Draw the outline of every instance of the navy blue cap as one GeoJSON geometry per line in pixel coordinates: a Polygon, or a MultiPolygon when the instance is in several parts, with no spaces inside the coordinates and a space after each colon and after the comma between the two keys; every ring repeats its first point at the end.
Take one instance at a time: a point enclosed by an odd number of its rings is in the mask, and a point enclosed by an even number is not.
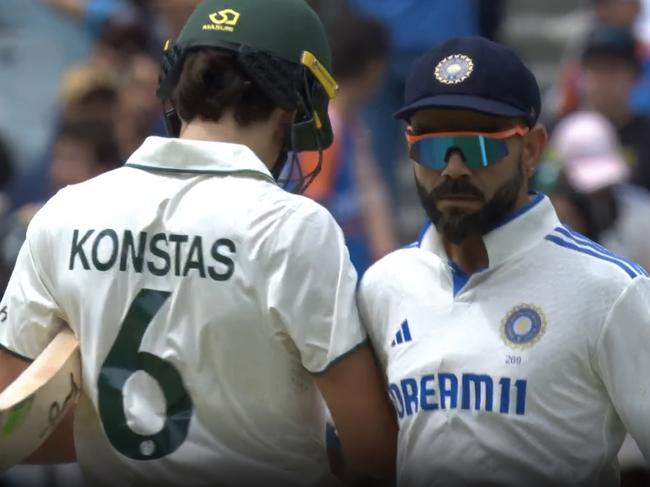
{"type": "Polygon", "coordinates": [[[395,114],[396,118],[409,121],[412,114],[419,110],[430,108],[453,108],[470,110],[502,117],[524,117],[532,127],[539,117],[541,106],[540,90],[535,77],[518,56],[510,48],[481,37],[461,37],[450,39],[426,52],[414,65],[406,82],[405,97],[405,105],[395,114]]]}

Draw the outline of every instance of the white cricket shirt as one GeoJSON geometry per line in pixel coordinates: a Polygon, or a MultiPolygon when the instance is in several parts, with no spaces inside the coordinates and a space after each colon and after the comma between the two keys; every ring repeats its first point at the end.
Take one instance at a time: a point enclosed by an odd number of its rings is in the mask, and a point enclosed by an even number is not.
{"type": "Polygon", "coordinates": [[[34,218],[1,306],[9,311],[0,328],[0,345],[31,360],[41,352],[65,320],[81,340],[83,393],[76,420],[77,453],[90,485],[262,485],[316,485],[332,483],[324,446],[324,405],[310,373],[316,374],[365,341],[355,302],[356,277],[341,232],[329,213],[311,200],[285,192],[275,184],[266,166],[244,145],[150,137],[123,167],[57,193],[34,218]]]}
{"type": "Polygon", "coordinates": [[[616,456],[627,429],[650,459],[650,282],[645,271],[561,225],[548,198],[536,193],[530,203],[484,237],[490,267],[468,277],[448,259],[436,228],[428,226],[417,243],[388,255],[366,273],[359,288],[360,313],[389,381],[389,391],[399,419],[398,480],[399,487],[492,485],[507,486],[618,486],[616,456]]]}

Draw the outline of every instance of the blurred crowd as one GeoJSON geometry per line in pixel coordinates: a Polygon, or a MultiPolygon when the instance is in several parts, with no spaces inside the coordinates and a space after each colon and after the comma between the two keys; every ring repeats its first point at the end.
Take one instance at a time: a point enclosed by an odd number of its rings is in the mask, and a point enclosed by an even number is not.
{"type": "MultiPolygon", "coordinates": [[[[164,40],[175,37],[198,0],[4,0],[0,4],[0,169],[0,290],[6,282],[32,216],[45,201],[59,189],[119,166],[148,135],[165,136],[160,104],[155,95],[160,57],[164,40]]],[[[404,79],[411,63],[432,44],[453,35],[477,34],[494,37],[504,13],[504,0],[415,1],[310,0],[329,27],[334,59],[334,75],[340,81],[341,90],[331,109],[337,135],[335,144],[325,155],[325,170],[308,194],[322,203],[334,214],[345,231],[354,263],[361,273],[375,260],[399,246],[396,203],[400,188],[397,171],[404,152],[402,128],[391,116],[401,102],[404,79]]]]}
{"type": "Polygon", "coordinates": [[[191,0],[3,0],[0,4],[0,119],[0,216],[0,290],[4,287],[31,217],[46,200],[60,188],[86,180],[100,173],[120,166],[148,135],[165,135],[160,105],[155,95],[163,41],[176,35],[187,17],[198,2],[191,0]]]}
{"type": "MultiPolygon", "coordinates": [[[[59,188],[82,181],[121,165],[133,150],[149,135],[165,136],[160,104],[155,95],[163,40],[174,37],[199,0],[1,0],[0,5],[0,257],[0,291],[3,290],[32,215],[59,188]]],[[[391,116],[401,104],[404,81],[410,65],[429,46],[455,35],[480,35],[500,41],[503,24],[508,21],[509,3],[505,0],[307,0],[320,13],[330,33],[334,74],[341,88],[330,108],[336,141],[325,153],[322,173],[306,194],[327,206],[343,228],[354,264],[361,273],[378,258],[406,243],[413,231],[401,224],[407,211],[420,212],[419,207],[401,204],[415,189],[399,175],[409,171],[404,141],[404,127],[391,116]]],[[[551,136],[547,156],[536,174],[533,186],[551,196],[562,221],[616,253],[650,269],[650,17],[650,0],[584,0],[581,7],[590,20],[583,27],[575,29],[557,66],[557,81],[544,92],[543,120],[551,136]]],[[[315,156],[307,155],[303,163],[312,164],[315,156]]]]}
{"type": "Polygon", "coordinates": [[[617,254],[642,265],[646,268],[650,267],[650,144],[650,39],[635,32],[644,32],[640,19],[647,18],[650,3],[637,0],[591,0],[592,22],[575,34],[575,41],[567,47],[566,54],[559,68],[558,83],[547,92],[545,120],[551,135],[547,159],[536,174],[537,187],[551,196],[561,219],[578,231],[617,254]]]}

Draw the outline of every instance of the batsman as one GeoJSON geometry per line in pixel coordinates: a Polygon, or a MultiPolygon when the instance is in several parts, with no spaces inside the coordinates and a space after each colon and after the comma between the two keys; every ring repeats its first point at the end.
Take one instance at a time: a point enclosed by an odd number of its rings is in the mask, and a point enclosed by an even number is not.
{"type": "Polygon", "coordinates": [[[120,168],[58,192],[33,219],[0,308],[0,412],[5,398],[14,425],[0,430],[0,447],[7,453],[36,430],[34,443],[19,446],[28,461],[48,462],[79,461],[89,485],[335,485],[338,481],[329,471],[324,441],[326,406],[331,412],[349,465],[373,478],[391,477],[395,465],[396,424],[355,303],[356,276],[340,229],[326,209],[298,194],[318,174],[319,164],[306,175],[300,163],[301,151],[323,152],[333,141],[326,107],[338,88],[330,73],[330,50],[321,21],[303,0],[205,0],[196,8],[176,41],[167,43],[157,92],[163,102],[170,138],[149,137],[120,168]],[[60,403],[49,432],[40,431],[53,401],[60,403]]]}

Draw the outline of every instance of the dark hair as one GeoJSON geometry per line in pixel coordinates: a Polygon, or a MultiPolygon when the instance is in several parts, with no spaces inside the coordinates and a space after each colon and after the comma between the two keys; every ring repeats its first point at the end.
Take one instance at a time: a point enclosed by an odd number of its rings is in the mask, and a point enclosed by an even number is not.
{"type": "Polygon", "coordinates": [[[143,19],[136,16],[116,16],[107,20],[101,29],[98,37],[97,44],[107,47],[116,51],[123,56],[129,57],[136,54],[145,54],[152,55],[154,50],[152,48],[153,42],[147,25],[143,19]]]}
{"type": "Polygon", "coordinates": [[[239,68],[235,59],[235,53],[223,50],[203,48],[189,53],[184,62],[180,77],[172,93],[172,101],[180,117],[187,122],[197,118],[215,121],[219,121],[226,112],[231,111],[238,124],[246,126],[259,121],[267,120],[276,106],[258,84],[239,68]]]}
{"type": "Polygon", "coordinates": [[[108,169],[119,167],[122,163],[118,144],[116,138],[113,124],[107,121],[90,118],[81,118],[66,122],[59,127],[56,136],[56,140],[67,139],[87,145],[90,148],[97,163],[108,169]]]}
{"type": "Polygon", "coordinates": [[[574,210],[579,213],[583,221],[585,228],[581,230],[590,240],[598,241],[601,232],[605,228],[601,228],[598,222],[599,216],[593,203],[588,195],[573,188],[567,178],[565,173],[562,171],[558,174],[552,194],[564,197],[574,210]]]}
{"type": "Polygon", "coordinates": [[[327,28],[332,52],[333,74],[337,80],[344,80],[353,78],[361,74],[371,62],[386,58],[389,48],[389,36],[385,27],[379,22],[371,18],[358,15],[347,15],[328,23],[327,28]]]}

